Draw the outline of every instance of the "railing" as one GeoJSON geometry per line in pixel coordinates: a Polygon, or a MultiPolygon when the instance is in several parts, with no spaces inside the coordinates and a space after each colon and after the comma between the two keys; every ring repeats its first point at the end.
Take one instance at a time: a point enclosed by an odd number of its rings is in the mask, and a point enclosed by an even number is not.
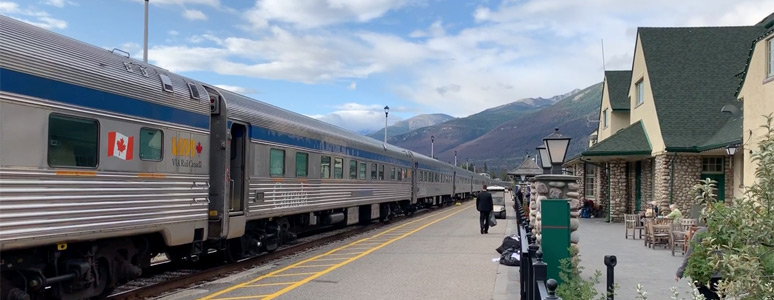
{"type": "Polygon", "coordinates": [[[555,293],[558,283],[553,279],[547,279],[547,264],[542,261],[543,254],[536,242],[531,232],[532,228],[529,224],[528,220],[525,216],[525,212],[522,204],[516,200],[517,220],[519,224],[518,228],[521,246],[520,271],[520,288],[522,300],[562,300],[555,293]]]}
{"type": "MultiPolygon", "coordinates": [[[[530,224],[524,208],[520,201],[515,201],[515,207],[516,211],[521,248],[520,253],[520,282],[521,300],[563,300],[556,295],[557,283],[555,279],[547,279],[547,264],[542,261],[543,254],[536,243],[536,239],[532,234],[532,227],[530,224]]],[[[604,257],[604,262],[607,267],[607,289],[608,293],[607,300],[614,300],[613,294],[614,290],[614,268],[618,262],[616,256],[609,255],[604,257]]]]}

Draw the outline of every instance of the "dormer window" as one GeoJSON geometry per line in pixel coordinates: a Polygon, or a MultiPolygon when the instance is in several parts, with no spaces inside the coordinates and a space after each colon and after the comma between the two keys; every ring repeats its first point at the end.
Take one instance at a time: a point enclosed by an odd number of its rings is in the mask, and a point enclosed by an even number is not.
{"type": "Polygon", "coordinates": [[[609,124],[608,122],[609,118],[609,110],[607,107],[603,112],[603,128],[607,128],[609,124]]]}
{"type": "Polygon", "coordinates": [[[635,84],[636,88],[636,102],[635,106],[637,106],[643,103],[644,101],[644,86],[642,78],[640,81],[639,81],[635,84]]]}

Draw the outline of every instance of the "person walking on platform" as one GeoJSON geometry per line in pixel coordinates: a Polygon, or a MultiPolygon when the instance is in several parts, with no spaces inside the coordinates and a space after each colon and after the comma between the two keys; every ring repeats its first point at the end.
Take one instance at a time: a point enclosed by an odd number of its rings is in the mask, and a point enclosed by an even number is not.
{"type": "Polygon", "coordinates": [[[489,216],[493,210],[493,200],[491,194],[487,190],[487,186],[483,184],[483,191],[478,194],[476,201],[476,205],[477,209],[480,213],[480,218],[481,234],[485,234],[488,233],[489,225],[489,216]]]}

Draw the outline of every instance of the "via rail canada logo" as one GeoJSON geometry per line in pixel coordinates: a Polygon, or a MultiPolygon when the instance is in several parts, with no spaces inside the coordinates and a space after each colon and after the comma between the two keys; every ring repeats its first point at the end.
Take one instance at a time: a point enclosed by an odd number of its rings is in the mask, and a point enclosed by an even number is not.
{"type": "Polygon", "coordinates": [[[201,153],[203,149],[202,143],[193,139],[179,138],[173,137],[171,143],[171,154],[176,157],[171,159],[172,164],[177,167],[200,168],[202,167],[201,153]]]}

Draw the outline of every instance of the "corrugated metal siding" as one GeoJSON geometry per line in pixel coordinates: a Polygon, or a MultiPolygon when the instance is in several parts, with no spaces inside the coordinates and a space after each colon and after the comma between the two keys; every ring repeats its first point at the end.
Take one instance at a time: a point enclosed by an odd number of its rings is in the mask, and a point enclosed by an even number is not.
{"type": "Polygon", "coordinates": [[[320,181],[303,183],[299,182],[286,182],[278,183],[266,178],[251,179],[250,186],[249,216],[258,216],[262,218],[286,215],[294,213],[355,206],[390,201],[407,200],[411,198],[410,182],[392,182],[378,183],[364,182],[360,183],[320,181]],[[255,202],[256,192],[264,192],[264,202],[255,202]]]}
{"type": "Polygon", "coordinates": [[[34,75],[107,92],[199,113],[209,115],[209,101],[205,90],[195,81],[174,74],[143,62],[117,55],[103,49],[0,15],[0,66],[10,69],[34,75]],[[167,74],[171,78],[175,93],[163,92],[158,74],[159,72],[167,74]],[[196,83],[202,100],[191,99],[186,80],[196,83]],[[134,66],[134,73],[126,71],[123,62],[131,62],[134,66]],[[143,77],[138,66],[147,66],[148,77],[143,77]]]}
{"type": "Polygon", "coordinates": [[[0,169],[0,241],[2,251],[23,246],[35,246],[36,240],[59,235],[66,235],[65,240],[83,240],[98,232],[113,231],[117,232],[142,227],[162,226],[166,224],[189,222],[199,222],[206,220],[208,187],[207,176],[170,175],[165,178],[140,178],[135,174],[101,173],[95,176],[69,176],[55,175],[54,171],[0,169]]]}

